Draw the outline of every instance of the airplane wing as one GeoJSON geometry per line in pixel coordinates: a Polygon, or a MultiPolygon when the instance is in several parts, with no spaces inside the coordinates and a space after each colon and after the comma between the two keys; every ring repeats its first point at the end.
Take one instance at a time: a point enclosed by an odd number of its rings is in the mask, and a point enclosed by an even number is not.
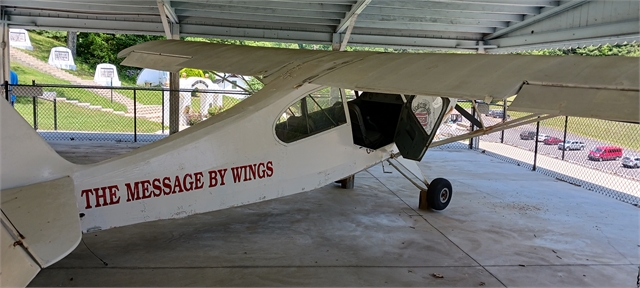
{"type": "Polygon", "coordinates": [[[266,83],[278,77],[285,77],[306,63],[324,58],[337,64],[318,71],[304,82],[334,87],[375,92],[426,95],[472,100],[502,99],[518,94],[511,109],[518,111],[559,113],[568,116],[589,117],[639,123],[640,105],[638,93],[640,85],[639,60],[634,57],[543,56],[422,53],[340,52],[241,46],[173,40],[159,40],[136,45],[120,52],[119,57],[127,57],[122,64],[130,66],[169,71],[176,71],[185,67],[256,76],[264,76],[266,83]],[[599,106],[599,112],[595,113],[589,109],[599,106]]]}

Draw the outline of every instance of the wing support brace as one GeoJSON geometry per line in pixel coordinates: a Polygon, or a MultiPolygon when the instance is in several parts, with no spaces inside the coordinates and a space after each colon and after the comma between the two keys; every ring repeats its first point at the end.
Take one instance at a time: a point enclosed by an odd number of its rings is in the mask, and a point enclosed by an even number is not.
{"type": "Polygon", "coordinates": [[[429,183],[423,176],[421,171],[418,167],[415,161],[402,158],[398,155],[390,155],[392,156],[385,161],[391,166],[410,182],[416,187],[421,190],[425,191],[429,188],[429,183]]]}
{"type": "Polygon", "coordinates": [[[439,146],[458,141],[476,137],[493,133],[516,127],[541,121],[553,118],[559,116],[556,114],[549,115],[537,114],[533,114],[516,119],[500,123],[480,130],[476,130],[471,132],[441,140],[439,141],[435,141],[430,144],[430,148],[439,146]]]}
{"type": "Polygon", "coordinates": [[[475,117],[473,115],[457,104],[456,103],[455,110],[457,111],[466,119],[472,124],[478,128],[483,129],[484,129],[484,125],[475,117]]]}

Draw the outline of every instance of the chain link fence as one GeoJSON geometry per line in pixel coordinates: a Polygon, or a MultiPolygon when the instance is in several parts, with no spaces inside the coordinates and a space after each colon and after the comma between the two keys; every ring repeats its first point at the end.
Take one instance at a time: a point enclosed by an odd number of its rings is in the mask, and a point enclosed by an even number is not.
{"type": "MultiPolygon", "coordinates": [[[[32,85],[9,85],[9,90],[2,89],[5,98],[13,103],[15,109],[23,116],[26,121],[48,141],[105,141],[128,142],[154,142],[169,135],[169,89],[152,88],[86,86],[56,85],[37,84],[32,85]]],[[[230,90],[179,90],[180,100],[180,129],[185,129],[233,106],[250,95],[246,93],[230,90]]]]}
{"type": "MultiPolygon", "coordinates": [[[[486,154],[531,170],[539,172],[559,180],[603,194],[627,203],[640,205],[640,124],[626,123],[587,118],[560,116],[457,142],[437,147],[441,149],[473,149],[482,151],[486,154]]],[[[508,102],[489,105],[489,109],[480,114],[481,121],[486,127],[498,124],[504,121],[529,116],[530,113],[509,111],[508,102]]],[[[471,124],[466,118],[454,125],[443,123],[438,134],[446,138],[472,131],[471,124]]],[[[476,113],[471,102],[462,101],[458,104],[471,114],[476,113]]]]}

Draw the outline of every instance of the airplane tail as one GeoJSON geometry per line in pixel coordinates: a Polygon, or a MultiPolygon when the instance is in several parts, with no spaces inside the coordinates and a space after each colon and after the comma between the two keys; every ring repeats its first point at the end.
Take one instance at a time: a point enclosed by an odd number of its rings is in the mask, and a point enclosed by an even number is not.
{"type": "Polygon", "coordinates": [[[1,197],[0,216],[1,258],[0,287],[26,286],[40,270],[58,261],[75,249],[81,238],[80,221],[74,191],[74,183],[70,176],[73,172],[76,166],[60,157],[7,101],[0,101],[0,193],[1,197]]]}

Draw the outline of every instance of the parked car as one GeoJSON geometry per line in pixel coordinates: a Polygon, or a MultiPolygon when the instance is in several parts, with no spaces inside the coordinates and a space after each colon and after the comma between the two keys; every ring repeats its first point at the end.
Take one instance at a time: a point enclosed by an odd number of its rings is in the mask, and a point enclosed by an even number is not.
{"type": "Polygon", "coordinates": [[[598,146],[589,152],[588,159],[593,160],[599,161],[608,160],[617,160],[621,158],[623,154],[623,150],[621,147],[613,146],[598,146]]]}
{"type": "Polygon", "coordinates": [[[585,143],[580,141],[570,140],[565,141],[567,142],[562,142],[558,143],[558,149],[561,150],[583,150],[585,147],[585,143]]]}
{"type": "Polygon", "coordinates": [[[536,138],[536,134],[535,131],[524,131],[520,133],[520,139],[525,140],[532,140],[536,138]]]}
{"type": "MultiPolygon", "coordinates": [[[[495,118],[499,118],[502,119],[504,114],[504,111],[502,110],[490,110],[486,115],[486,116],[495,118]]],[[[508,115],[507,113],[507,119],[511,118],[510,117],[509,113],[508,115]]]]}
{"type": "Polygon", "coordinates": [[[622,163],[623,167],[628,168],[640,168],[640,157],[625,157],[622,159],[622,163]]]}
{"type": "Polygon", "coordinates": [[[563,140],[559,138],[555,137],[549,137],[545,139],[544,138],[543,143],[546,145],[557,145],[562,142],[563,142],[563,140]]]}
{"type": "Polygon", "coordinates": [[[545,134],[539,134],[537,138],[538,143],[539,142],[542,142],[548,138],[552,136],[550,136],[545,134]]]}

